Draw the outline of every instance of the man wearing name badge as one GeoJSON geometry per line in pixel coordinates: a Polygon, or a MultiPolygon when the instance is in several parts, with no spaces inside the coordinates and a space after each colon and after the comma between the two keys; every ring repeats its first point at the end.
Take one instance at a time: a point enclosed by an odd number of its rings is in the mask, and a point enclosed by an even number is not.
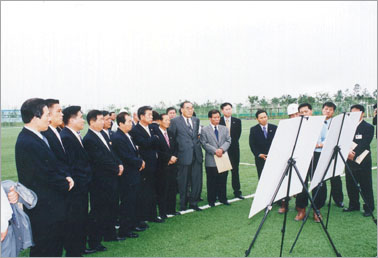
{"type": "MultiPolygon", "coordinates": [[[[356,130],[353,141],[357,146],[349,153],[347,163],[351,170],[353,175],[360,186],[362,193],[366,199],[367,203],[363,205],[364,212],[362,216],[371,216],[371,213],[374,209],[374,198],[372,184],[372,161],[371,157],[370,144],[374,136],[374,127],[363,119],[365,108],[361,105],[358,104],[351,107],[351,112],[362,112],[359,124],[356,130]]],[[[358,189],[349,173],[346,171],[346,184],[349,201],[349,207],[342,210],[345,212],[355,211],[360,210],[359,193],[358,189]]]]}
{"type": "Polygon", "coordinates": [[[19,180],[23,185],[36,193],[38,197],[38,201],[36,205],[32,210],[24,209],[25,213],[29,216],[31,224],[34,244],[30,250],[30,256],[39,257],[53,257],[62,256],[64,236],[64,222],[66,218],[65,202],[65,198],[69,190],[71,190],[70,181],[66,179],[65,173],[60,169],[59,164],[54,154],[50,148],[47,139],[40,133],[47,130],[49,125],[49,110],[44,100],[39,98],[25,100],[21,107],[21,115],[24,126],[17,138],[15,149],[16,166],[19,180]]]}
{"type": "Polygon", "coordinates": [[[178,173],[177,178],[180,197],[180,210],[183,211],[187,209],[187,204],[189,201],[189,207],[197,211],[202,211],[198,206],[202,187],[202,166],[203,156],[201,146],[199,139],[199,134],[200,120],[192,115],[194,112],[192,103],[188,101],[184,101],[180,106],[181,116],[172,119],[169,129],[172,133],[177,142],[178,148],[178,160],[177,164],[178,168],[178,173]],[[190,192],[189,189],[189,184],[190,186],[190,192]]]}
{"type": "Polygon", "coordinates": [[[220,202],[226,205],[230,205],[227,199],[226,187],[228,171],[223,172],[219,173],[216,165],[214,155],[218,157],[222,157],[224,153],[228,150],[231,144],[231,137],[227,128],[223,125],[219,125],[220,119],[220,112],[217,110],[210,110],[208,113],[208,117],[210,121],[210,124],[202,129],[200,139],[202,146],[206,152],[205,159],[205,163],[207,178],[207,196],[208,202],[211,207],[214,207],[216,199],[218,198],[220,202]]]}
{"type": "Polygon", "coordinates": [[[258,179],[260,179],[262,171],[264,167],[270,147],[276,131],[277,127],[278,126],[268,123],[268,118],[267,114],[265,110],[258,110],[255,115],[258,122],[258,124],[250,129],[249,143],[251,150],[255,157],[255,161],[258,175],[258,179]]]}
{"type": "Polygon", "coordinates": [[[232,116],[232,104],[227,102],[220,105],[223,115],[223,116],[220,120],[220,125],[223,125],[227,127],[231,138],[231,145],[228,150],[228,154],[231,162],[232,168],[231,173],[232,171],[232,187],[234,192],[234,196],[240,199],[244,199],[244,198],[240,189],[239,167],[240,157],[240,153],[239,140],[241,135],[242,127],[241,120],[232,116]]]}
{"type": "Polygon", "coordinates": [[[83,140],[83,144],[89,156],[91,166],[93,173],[93,177],[90,189],[90,219],[88,224],[89,230],[89,236],[88,241],[90,248],[94,248],[99,245],[103,238],[104,242],[125,240],[125,237],[117,236],[115,229],[116,217],[116,208],[118,203],[117,190],[118,177],[123,174],[123,165],[114,152],[112,148],[101,133],[104,126],[104,120],[103,113],[98,110],[90,110],[87,115],[87,121],[89,125],[88,131],[83,140]]]}
{"type": "Polygon", "coordinates": [[[89,161],[89,157],[83,145],[79,132],[84,129],[85,119],[84,121],[80,106],[69,106],[63,110],[63,121],[65,125],[60,134],[64,148],[68,158],[68,164],[70,168],[71,174],[75,182],[75,186],[69,193],[67,199],[67,221],[66,225],[67,237],[67,241],[65,244],[66,252],[66,256],[71,256],[75,257],[84,254],[90,254],[99,251],[107,251],[106,247],[100,245],[87,249],[86,244],[88,212],[88,197],[89,185],[92,179],[92,172],[89,161]]]}

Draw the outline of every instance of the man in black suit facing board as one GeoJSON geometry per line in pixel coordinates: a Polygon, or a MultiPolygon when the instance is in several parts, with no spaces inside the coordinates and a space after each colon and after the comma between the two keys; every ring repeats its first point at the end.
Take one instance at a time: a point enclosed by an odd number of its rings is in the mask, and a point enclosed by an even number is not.
{"type": "Polygon", "coordinates": [[[133,230],[142,231],[145,229],[140,228],[137,220],[136,211],[136,204],[140,183],[140,173],[145,167],[145,162],[139,157],[139,153],[129,134],[132,129],[132,119],[127,112],[122,112],[118,114],[116,119],[118,127],[117,131],[112,134],[111,138],[113,145],[113,149],[124,165],[125,172],[120,176],[119,188],[120,196],[120,221],[119,236],[123,237],[124,236],[131,238],[139,237],[138,235],[132,232],[133,230]]]}
{"type": "Polygon", "coordinates": [[[157,158],[157,151],[159,144],[159,139],[155,134],[155,129],[151,126],[153,119],[152,112],[152,108],[148,106],[143,106],[138,109],[138,113],[139,123],[129,132],[134,142],[137,146],[142,159],[145,161],[146,165],[145,169],[141,173],[141,180],[140,193],[138,196],[137,207],[138,219],[141,221],[145,220],[160,223],[165,221],[157,217],[157,205],[156,186],[155,188],[156,180],[157,158]]]}
{"type": "Polygon", "coordinates": [[[240,199],[245,199],[242,195],[241,189],[240,185],[239,172],[240,152],[239,141],[241,135],[242,127],[241,120],[232,116],[232,104],[226,102],[220,106],[223,116],[220,121],[220,125],[223,125],[227,127],[230,133],[231,139],[231,145],[228,150],[228,154],[231,162],[232,168],[232,185],[234,192],[234,196],[240,199]]]}
{"type": "Polygon", "coordinates": [[[92,249],[101,244],[102,237],[107,242],[125,240],[125,237],[117,237],[115,229],[117,200],[117,183],[118,176],[121,176],[123,172],[123,165],[114,152],[112,148],[101,133],[104,126],[104,118],[102,112],[98,110],[91,110],[87,115],[87,121],[89,125],[88,131],[83,140],[84,147],[88,153],[93,174],[92,182],[90,186],[90,204],[91,206],[89,226],[89,245],[92,249]]]}
{"type": "Polygon", "coordinates": [[[255,115],[258,122],[258,124],[250,129],[249,143],[251,150],[255,157],[255,161],[257,169],[258,174],[258,178],[260,178],[269,150],[277,128],[277,126],[272,124],[268,123],[268,118],[267,114],[265,110],[258,110],[255,115]]]}
{"type": "Polygon", "coordinates": [[[24,127],[18,136],[15,148],[16,165],[19,181],[28,188],[34,191],[38,197],[38,202],[32,210],[24,209],[30,219],[32,230],[34,245],[30,250],[30,256],[37,257],[53,257],[62,255],[64,235],[64,222],[66,217],[65,204],[65,197],[69,190],[71,190],[69,180],[67,180],[64,172],[60,169],[59,164],[55,156],[51,150],[47,140],[40,132],[48,130],[49,120],[49,111],[44,100],[39,98],[25,100],[21,107],[21,115],[24,123],[24,127]]]}

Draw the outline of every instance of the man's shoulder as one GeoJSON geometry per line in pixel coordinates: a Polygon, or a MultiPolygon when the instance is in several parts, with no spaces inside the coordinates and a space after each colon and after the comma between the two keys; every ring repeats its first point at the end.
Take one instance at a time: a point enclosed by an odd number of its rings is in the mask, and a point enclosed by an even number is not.
{"type": "Polygon", "coordinates": [[[275,128],[277,128],[277,125],[269,123],[268,122],[268,127],[273,128],[277,129],[275,128]]]}
{"type": "Polygon", "coordinates": [[[231,121],[234,121],[238,123],[241,123],[241,119],[237,118],[233,116],[231,117],[231,121]]]}

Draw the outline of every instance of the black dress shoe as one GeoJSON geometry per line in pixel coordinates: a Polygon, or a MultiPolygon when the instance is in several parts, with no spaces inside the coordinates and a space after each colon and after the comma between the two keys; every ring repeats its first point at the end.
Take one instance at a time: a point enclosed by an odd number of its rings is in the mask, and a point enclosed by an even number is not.
{"type": "Polygon", "coordinates": [[[188,209],[186,208],[180,208],[180,211],[186,211],[188,209]]]}
{"type": "Polygon", "coordinates": [[[343,211],[344,212],[358,211],[361,209],[358,208],[350,207],[348,208],[344,208],[343,211]]]}
{"type": "Polygon", "coordinates": [[[215,203],[209,203],[210,208],[211,207],[215,207],[215,203]]]}
{"type": "Polygon", "coordinates": [[[220,202],[223,204],[228,206],[231,205],[230,203],[226,201],[227,202],[220,202]]]}
{"type": "Polygon", "coordinates": [[[97,250],[95,249],[87,248],[89,249],[85,249],[83,252],[83,254],[87,255],[85,254],[91,254],[97,252],[97,250]]]}
{"type": "Polygon", "coordinates": [[[162,219],[157,217],[155,218],[147,221],[157,223],[161,223],[165,222],[164,219],[162,219]]]}
{"type": "Polygon", "coordinates": [[[135,238],[139,237],[139,235],[130,231],[131,232],[128,232],[124,234],[121,234],[118,236],[122,237],[131,238],[135,238]]]}
{"type": "Polygon", "coordinates": [[[179,212],[176,212],[172,213],[168,213],[168,215],[176,216],[177,215],[181,215],[181,213],[179,212]]]}
{"type": "Polygon", "coordinates": [[[371,212],[367,211],[364,211],[363,215],[364,217],[368,217],[371,216],[371,212]]]}
{"type": "Polygon", "coordinates": [[[238,198],[242,200],[246,198],[241,195],[238,196],[235,196],[235,198],[238,198]]]}
{"type": "Polygon", "coordinates": [[[100,244],[100,245],[95,248],[97,252],[98,251],[107,251],[107,248],[104,246],[100,244]]]}
{"type": "Polygon", "coordinates": [[[166,219],[168,218],[167,215],[161,215],[161,217],[160,215],[161,219],[165,220],[166,219]]]}
{"type": "Polygon", "coordinates": [[[149,227],[149,226],[145,221],[141,221],[140,223],[139,221],[139,226],[137,227],[148,229],[149,227]]]}
{"type": "Polygon", "coordinates": [[[201,211],[203,210],[199,208],[198,205],[189,205],[189,208],[194,210],[197,211],[201,211]]]}
{"type": "Polygon", "coordinates": [[[344,203],[342,202],[337,202],[334,204],[338,207],[343,208],[344,207],[344,203]]]}
{"type": "Polygon", "coordinates": [[[122,241],[126,239],[126,237],[121,237],[117,236],[117,237],[105,239],[104,237],[104,241],[106,242],[113,242],[122,241]]]}
{"type": "Polygon", "coordinates": [[[134,231],[141,232],[146,230],[148,228],[142,227],[134,227],[132,230],[134,231]]]}

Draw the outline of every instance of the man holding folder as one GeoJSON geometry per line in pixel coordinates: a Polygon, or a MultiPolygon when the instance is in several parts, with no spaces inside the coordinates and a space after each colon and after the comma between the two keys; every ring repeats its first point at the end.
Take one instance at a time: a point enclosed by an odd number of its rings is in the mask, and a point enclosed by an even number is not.
{"type": "Polygon", "coordinates": [[[217,110],[209,110],[208,117],[211,123],[202,129],[200,140],[202,145],[206,152],[205,158],[205,162],[207,178],[207,198],[210,206],[214,207],[217,196],[220,202],[226,205],[230,205],[227,200],[226,187],[228,173],[227,168],[224,172],[218,168],[215,159],[220,158],[221,163],[230,163],[228,155],[224,155],[230,146],[231,142],[231,138],[226,127],[227,126],[219,125],[220,119],[220,112],[217,110]]]}

